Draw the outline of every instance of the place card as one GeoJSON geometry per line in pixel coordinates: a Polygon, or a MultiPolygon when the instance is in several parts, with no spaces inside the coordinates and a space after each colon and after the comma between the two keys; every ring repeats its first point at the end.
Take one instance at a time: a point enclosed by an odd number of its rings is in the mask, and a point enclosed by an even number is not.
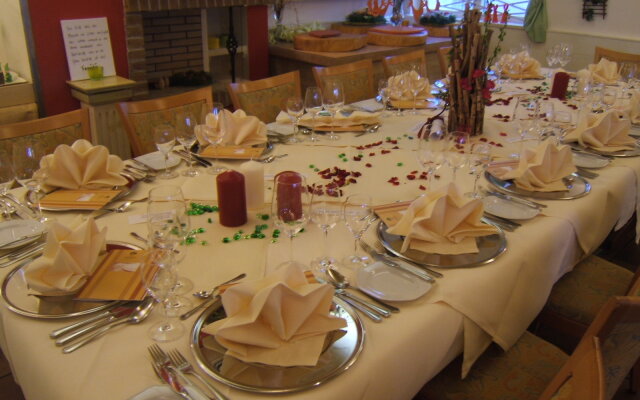
{"type": "Polygon", "coordinates": [[[114,199],[117,195],[121,193],[121,190],[56,190],[44,196],[40,202],[41,206],[47,208],[72,209],[97,210],[102,208],[114,199]]]}
{"type": "Polygon", "coordinates": [[[262,154],[264,150],[264,147],[229,146],[216,147],[212,146],[208,146],[198,154],[203,157],[212,158],[235,159],[246,159],[246,160],[259,158],[262,154]]]}

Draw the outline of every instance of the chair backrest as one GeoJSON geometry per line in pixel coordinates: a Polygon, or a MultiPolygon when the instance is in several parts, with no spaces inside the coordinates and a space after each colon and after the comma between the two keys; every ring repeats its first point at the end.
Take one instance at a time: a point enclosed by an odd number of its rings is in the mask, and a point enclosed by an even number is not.
{"type": "Polygon", "coordinates": [[[625,53],[614,50],[596,46],[594,56],[594,63],[598,63],[602,57],[612,61],[619,63],[625,61],[635,63],[639,69],[640,67],[640,54],[625,53]]]}
{"type": "Polygon", "coordinates": [[[371,59],[366,59],[352,63],[328,67],[313,67],[312,69],[315,80],[317,86],[322,90],[326,82],[333,80],[337,80],[341,82],[343,86],[345,94],[345,104],[349,104],[355,102],[375,97],[375,92],[373,79],[373,65],[371,59]]]}
{"type": "Polygon", "coordinates": [[[199,89],[175,95],[154,99],[119,103],[117,108],[132,146],[133,157],[155,151],[156,147],[153,138],[153,130],[155,126],[162,124],[169,124],[176,127],[177,118],[180,114],[189,113],[199,122],[204,112],[212,107],[213,102],[211,85],[199,89]]]}
{"type": "Polygon", "coordinates": [[[640,297],[612,297],[601,309],[569,359],[549,384],[540,399],[551,399],[558,392],[570,385],[571,389],[569,399],[590,400],[588,399],[608,400],[612,399],[617,390],[640,356],[640,297]]]}
{"type": "Polygon", "coordinates": [[[267,123],[275,121],[278,114],[283,109],[283,105],[287,98],[295,96],[301,97],[301,84],[299,71],[291,72],[259,80],[237,83],[232,83],[228,85],[228,91],[235,109],[242,109],[249,115],[253,115],[257,117],[263,122],[267,123]]]}
{"type": "Polygon", "coordinates": [[[450,62],[450,53],[453,47],[451,45],[447,47],[442,47],[438,48],[437,52],[440,69],[443,78],[447,76],[450,62]]]}
{"type": "Polygon", "coordinates": [[[27,142],[36,141],[41,145],[44,152],[48,153],[52,153],[59,144],[66,144],[70,145],[78,139],[85,139],[91,142],[91,135],[89,113],[88,109],[77,110],[39,119],[9,124],[0,126],[0,151],[6,151],[7,155],[12,155],[12,147],[17,146],[24,146],[27,142]]]}
{"type": "Polygon", "coordinates": [[[426,61],[425,52],[422,50],[415,51],[398,55],[385,57],[382,61],[384,72],[386,77],[389,77],[401,72],[408,71],[414,69],[423,76],[426,76],[426,61]]]}

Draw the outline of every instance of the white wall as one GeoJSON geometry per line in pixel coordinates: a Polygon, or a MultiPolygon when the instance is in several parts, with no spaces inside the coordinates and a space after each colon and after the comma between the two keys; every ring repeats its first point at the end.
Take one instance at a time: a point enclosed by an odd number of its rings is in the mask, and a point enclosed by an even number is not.
{"type": "Polygon", "coordinates": [[[10,69],[15,71],[29,82],[32,80],[26,41],[23,26],[19,0],[0,0],[0,62],[9,64],[10,69]]]}

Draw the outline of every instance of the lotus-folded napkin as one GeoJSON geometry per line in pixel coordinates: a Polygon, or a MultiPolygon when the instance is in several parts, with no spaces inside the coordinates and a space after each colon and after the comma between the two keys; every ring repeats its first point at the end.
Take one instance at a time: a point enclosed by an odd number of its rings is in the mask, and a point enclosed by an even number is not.
{"type": "Polygon", "coordinates": [[[629,112],[631,123],[636,124],[640,124],[640,90],[634,90],[631,96],[629,104],[630,108],[629,112]]]}
{"type": "MultiPolygon", "coordinates": [[[[267,142],[267,126],[255,116],[249,116],[242,110],[237,110],[233,113],[225,109],[220,112],[220,114],[217,119],[212,114],[208,114],[206,118],[206,125],[223,132],[223,137],[221,145],[250,146],[267,142]]],[[[210,142],[205,138],[206,132],[201,129],[197,128],[195,132],[199,143],[206,146],[210,142]]]]}
{"type": "Polygon", "coordinates": [[[612,152],[624,150],[630,150],[635,148],[635,139],[629,135],[631,126],[631,122],[628,118],[624,118],[623,114],[617,110],[611,110],[601,114],[590,114],[580,119],[575,129],[565,136],[565,142],[579,142],[581,145],[589,147],[599,151],[612,152]]]}
{"type": "MultiPolygon", "coordinates": [[[[321,129],[335,127],[348,129],[350,127],[376,124],[380,122],[380,113],[376,112],[374,113],[362,111],[355,111],[347,115],[345,115],[339,112],[334,117],[318,114],[315,119],[316,129],[323,130],[321,129]]],[[[305,114],[299,119],[299,125],[311,127],[313,124],[313,117],[309,114],[305,114]]],[[[276,117],[276,122],[285,124],[292,122],[286,113],[282,112],[276,117]]]]}
{"type": "Polygon", "coordinates": [[[227,317],[204,327],[203,332],[214,335],[218,343],[227,349],[226,354],[242,361],[281,366],[312,366],[316,364],[321,354],[327,333],[346,326],[346,321],[329,315],[334,291],[333,287],[327,284],[309,283],[303,272],[295,266],[286,266],[261,279],[240,283],[229,288],[222,294],[222,301],[227,317]]]}
{"type": "Polygon", "coordinates": [[[550,192],[567,190],[563,178],[575,172],[576,168],[574,164],[570,147],[565,145],[557,146],[549,141],[545,141],[534,148],[528,148],[524,149],[516,168],[498,168],[492,169],[491,173],[498,178],[506,180],[513,179],[517,187],[530,191],[550,192]]]}
{"type": "Polygon", "coordinates": [[[528,79],[541,78],[541,67],[539,62],[535,59],[529,56],[528,52],[523,51],[514,55],[506,54],[501,57],[499,64],[503,66],[502,70],[502,74],[507,77],[513,79],[528,79]]]}
{"type": "Polygon", "coordinates": [[[390,90],[390,100],[408,100],[413,101],[414,96],[410,89],[415,86],[420,78],[426,82],[421,92],[416,95],[416,99],[424,99],[430,96],[430,92],[431,86],[428,79],[424,76],[421,77],[416,71],[413,70],[407,71],[394,76],[388,77],[387,86],[390,90]]]}
{"type": "Polygon", "coordinates": [[[597,83],[612,84],[616,84],[620,78],[620,74],[618,72],[618,65],[616,62],[605,59],[607,58],[603,58],[596,64],[591,64],[587,67],[590,72],[592,81],[597,83]]]}
{"type": "Polygon", "coordinates": [[[110,155],[107,147],[99,145],[94,146],[86,140],[80,138],[70,146],[65,144],[59,145],[53,153],[42,158],[40,162],[41,168],[46,168],[47,172],[46,185],[53,187],[67,189],[97,189],[123,185],[128,182],[121,174],[125,164],[117,155],[110,155]]]}
{"type": "Polygon", "coordinates": [[[478,249],[475,238],[495,234],[498,229],[481,221],[484,210],[482,200],[465,198],[456,185],[452,183],[438,190],[429,193],[414,200],[405,211],[397,223],[387,229],[387,233],[404,236],[401,252],[411,249],[422,251],[426,253],[445,254],[455,254],[478,253],[478,249]]]}
{"type": "Polygon", "coordinates": [[[100,254],[106,249],[106,228],[99,230],[93,218],[82,221],[78,218],[69,227],[55,221],[50,224],[43,255],[25,268],[25,277],[29,290],[37,294],[49,296],[61,296],[75,293],[81,288],[92,274],[97,266],[100,254]]]}

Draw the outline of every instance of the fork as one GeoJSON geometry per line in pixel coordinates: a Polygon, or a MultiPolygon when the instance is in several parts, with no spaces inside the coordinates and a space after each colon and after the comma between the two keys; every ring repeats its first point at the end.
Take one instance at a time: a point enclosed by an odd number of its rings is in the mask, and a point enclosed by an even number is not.
{"type": "Polygon", "coordinates": [[[208,382],[205,379],[195,372],[195,370],[189,361],[176,349],[168,353],[171,361],[177,370],[183,373],[190,374],[197,378],[201,382],[211,391],[218,400],[227,400],[227,398],[212,385],[208,382]]]}
{"type": "MultiPolygon", "coordinates": [[[[155,364],[163,368],[167,368],[174,372],[192,385],[191,381],[184,376],[181,370],[176,367],[169,357],[157,344],[154,344],[150,346],[149,345],[148,350],[155,364]]],[[[216,399],[212,398],[209,400],[227,400],[225,399],[216,399]]]]}

